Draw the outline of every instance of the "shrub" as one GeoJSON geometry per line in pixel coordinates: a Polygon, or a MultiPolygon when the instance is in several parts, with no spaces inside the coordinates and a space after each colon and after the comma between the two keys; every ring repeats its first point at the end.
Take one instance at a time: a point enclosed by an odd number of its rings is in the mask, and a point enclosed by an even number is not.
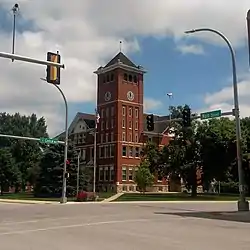
{"type": "Polygon", "coordinates": [[[87,201],[88,195],[86,191],[81,191],[77,194],[76,201],[78,202],[82,202],[87,201]]]}
{"type": "Polygon", "coordinates": [[[96,197],[96,194],[92,192],[81,191],[77,194],[76,201],[80,202],[89,201],[96,201],[98,197],[97,195],[96,197]]]}

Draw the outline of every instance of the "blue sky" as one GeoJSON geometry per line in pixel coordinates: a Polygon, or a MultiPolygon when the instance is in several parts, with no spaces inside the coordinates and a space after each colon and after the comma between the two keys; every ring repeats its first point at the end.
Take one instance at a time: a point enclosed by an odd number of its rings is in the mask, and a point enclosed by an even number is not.
{"type": "MultiPolygon", "coordinates": [[[[211,44],[192,38],[190,34],[188,40],[184,45],[194,45],[203,46],[204,54],[182,53],[178,50],[175,41],[170,37],[164,39],[137,37],[140,46],[140,50],[133,53],[126,54],[135,64],[139,64],[146,68],[147,72],[144,79],[144,97],[161,101],[162,105],[156,108],[150,109],[147,112],[152,112],[157,114],[164,115],[168,113],[168,107],[169,103],[174,106],[188,104],[194,111],[201,110],[206,110],[206,104],[204,100],[206,94],[213,94],[227,86],[233,85],[231,79],[232,74],[231,59],[230,53],[227,46],[220,46],[211,44]],[[165,93],[172,92],[173,96],[170,102],[165,93]]],[[[242,73],[248,70],[248,49],[246,45],[236,49],[237,70],[239,80],[242,73]]],[[[72,105],[72,114],[79,110],[92,113],[94,109],[94,103],[84,103],[77,105],[72,105]]],[[[114,56],[116,52],[116,48],[114,48],[114,56]]],[[[214,36],[214,34],[209,35],[214,36]]]]}
{"type": "MultiPolygon", "coordinates": [[[[96,77],[93,73],[98,67],[108,62],[119,50],[119,40],[123,41],[123,51],[134,63],[144,66],[147,70],[144,80],[144,98],[147,108],[145,112],[163,115],[168,114],[169,99],[166,95],[167,91],[173,93],[172,105],[181,105],[188,104],[194,112],[201,112],[216,109],[227,111],[232,110],[232,83],[231,60],[228,48],[212,33],[192,35],[184,35],[184,31],[188,29],[204,27],[216,28],[228,36],[236,51],[239,80],[239,88],[241,116],[250,116],[250,78],[248,62],[248,52],[246,35],[245,18],[246,12],[250,8],[249,0],[230,0],[210,1],[206,3],[206,8],[200,3],[204,0],[158,0],[154,3],[150,0],[106,0],[104,4],[97,0],[76,0],[70,5],[60,0],[54,0],[48,5],[42,0],[20,1],[20,14],[17,18],[16,54],[42,59],[46,59],[46,52],[60,50],[66,69],[62,71],[62,82],[61,86],[69,102],[69,117],[71,122],[77,112],[94,113],[95,105],[95,93],[96,77]],[[131,11],[120,12],[121,8],[131,11]]],[[[28,115],[34,112],[46,118],[50,133],[54,134],[64,130],[64,108],[61,96],[49,86],[41,83],[40,78],[45,76],[45,67],[18,62],[10,63],[5,59],[1,59],[0,103],[1,111],[13,113],[18,112],[28,115]]],[[[4,0],[0,0],[0,29],[1,51],[10,52],[12,40],[12,17],[11,8],[14,3],[4,0]]]]}

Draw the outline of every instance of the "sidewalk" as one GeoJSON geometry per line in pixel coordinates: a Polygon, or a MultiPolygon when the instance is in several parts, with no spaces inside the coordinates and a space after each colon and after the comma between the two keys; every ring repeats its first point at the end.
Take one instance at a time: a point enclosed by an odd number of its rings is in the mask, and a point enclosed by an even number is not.
{"type": "Polygon", "coordinates": [[[106,199],[105,199],[102,201],[100,202],[109,202],[113,201],[117,199],[125,193],[118,193],[114,195],[106,199]]]}

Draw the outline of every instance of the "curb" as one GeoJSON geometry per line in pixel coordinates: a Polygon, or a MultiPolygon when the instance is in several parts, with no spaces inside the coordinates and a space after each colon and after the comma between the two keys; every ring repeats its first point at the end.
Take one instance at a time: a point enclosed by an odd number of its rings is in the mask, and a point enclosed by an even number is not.
{"type": "Polygon", "coordinates": [[[4,199],[0,199],[0,203],[5,203],[20,204],[57,204],[60,202],[50,201],[46,201],[30,200],[20,200],[4,199]]]}
{"type": "Polygon", "coordinates": [[[199,204],[200,203],[236,203],[237,201],[238,200],[234,201],[231,200],[227,201],[114,201],[109,203],[120,204],[135,204],[150,203],[148,204],[153,203],[160,203],[158,204],[164,203],[168,203],[172,204],[177,203],[195,203],[199,204]]]}

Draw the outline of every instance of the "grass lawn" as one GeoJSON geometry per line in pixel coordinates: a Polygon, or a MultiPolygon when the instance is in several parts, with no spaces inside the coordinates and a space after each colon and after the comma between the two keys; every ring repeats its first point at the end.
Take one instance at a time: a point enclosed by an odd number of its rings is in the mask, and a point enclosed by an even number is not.
{"type": "MultiPolygon", "coordinates": [[[[47,198],[40,198],[34,197],[32,193],[4,193],[4,194],[2,197],[0,194],[0,199],[4,199],[21,200],[30,200],[47,201],[51,201],[60,202],[60,198],[55,198],[51,197],[47,198]]],[[[98,193],[99,198],[98,201],[100,201],[109,197],[113,195],[114,195],[114,193],[108,192],[104,192],[102,193],[98,193]]],[[[75,201],[75,197],[68,197],[68,201],[75,201]]]]}
{"type": "Polygon", "coordinates": [[[142,194],[140,193],[125,193],[117,199],[114,201],[187,201],[191,201],[195,200],[196,201],[235,201],[239,200],[237,195],[223,194],[220,195],[216,194],[197,194],[197,197],[191,197],[190,194],[180,193],[153,193],[155,194],[149,193],[142,194]]]}

